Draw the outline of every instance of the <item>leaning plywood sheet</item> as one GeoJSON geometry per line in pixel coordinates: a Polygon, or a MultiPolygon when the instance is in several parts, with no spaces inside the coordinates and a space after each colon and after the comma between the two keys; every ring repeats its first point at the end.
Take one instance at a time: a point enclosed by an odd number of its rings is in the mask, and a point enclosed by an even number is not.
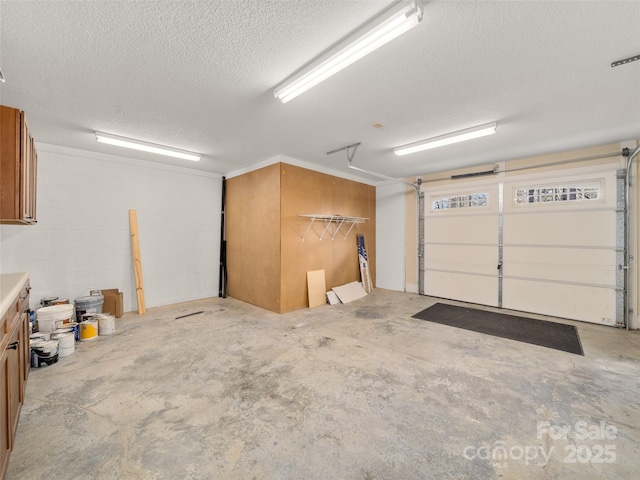
{"type": "Polygon", "coordinates": [[[317,307],[326,303],[326,296],[325,270],[319,270],[315,271],[307,271],[308,294],[309,308],[317,307]]]}
{"type": "Polygon", "coordinates": [[[338,297],[334,291],[331,290],[326,292],[327,300],[330,305],[335,305],[341,303],[338,297]]]}
{"type": "Polygon", "coordinates": [[[340,286],[332,288],[342,303],[347,303],[354,300],[361,298],[367,295],[363,288],[361,283],[356,281],[340,286]]]}

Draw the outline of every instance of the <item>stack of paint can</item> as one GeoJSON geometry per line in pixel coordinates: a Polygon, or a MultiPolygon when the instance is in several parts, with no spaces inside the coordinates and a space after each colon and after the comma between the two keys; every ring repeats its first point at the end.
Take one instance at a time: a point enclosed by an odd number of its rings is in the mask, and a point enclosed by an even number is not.
{"type": "Polygon", "coordinates": [[[59,344],[57,340],[50,340],[49,334],[46,333],[42,334],[33,334],[30,339],[31,361],[31,367],[38,368],[42,366],[54,364],[58,361],[59,353],[59,344]]]}
{"type": "Polygon", "coordinates": [[[66,325],[57,329],[51,333],[51,340],[57,340],[59,344],[59,357],[63,357],[69,355],[73,353],[75,349],[75,342],[74,327],[77,331],[77,324],[66,324],[66,325]]]}

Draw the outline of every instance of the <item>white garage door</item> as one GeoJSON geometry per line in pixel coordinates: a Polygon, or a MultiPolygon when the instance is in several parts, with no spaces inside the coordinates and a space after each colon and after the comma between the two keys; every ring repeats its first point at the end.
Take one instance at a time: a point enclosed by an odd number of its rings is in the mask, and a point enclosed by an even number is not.
{"type": "Polygon", "coordinates": [[[424,288],[427,295],[614,326],[623,322],[623,273],[617,266],[623,263],[624,213],[623,180],[617,177],[617,163],[584,169],[555,171],[541,174],[501,175],[435,187],[422,186],[425,196],[424,249],[424,288]]]}

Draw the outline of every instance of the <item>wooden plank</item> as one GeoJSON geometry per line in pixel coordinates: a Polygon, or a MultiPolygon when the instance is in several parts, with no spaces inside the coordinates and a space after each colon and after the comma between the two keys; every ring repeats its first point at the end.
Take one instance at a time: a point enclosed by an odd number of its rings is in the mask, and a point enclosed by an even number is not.
{"type": "Polygon", "coordinates": [[[308,294],[309,308],[312,308],[326,304],[326,293],[325,270],[319,270],[315,271],[307,271],[308,294]]]}
{"type": "Polygon", "coordinates": [[[330,290],[326,292],[327,300],[330,305],[335,305],[341,303],[340,300],[334,291],[330,290]]]}
{"type": "Polygon", "coordinates": [[[345,285],[340,286],[332,288],[342,303],[346,303],[366,296],[367,294],[363,288],[360,282],[352,282],[345,285]]]}
{"type": "Polygon", "coordinates": [[[136,210],[129,210],[129,215],[131,235],[133,258],[135,275],[138,310],[139,315],[146,313],[144,293],[142,270],[140,254],[138,227],[136,210]]]}

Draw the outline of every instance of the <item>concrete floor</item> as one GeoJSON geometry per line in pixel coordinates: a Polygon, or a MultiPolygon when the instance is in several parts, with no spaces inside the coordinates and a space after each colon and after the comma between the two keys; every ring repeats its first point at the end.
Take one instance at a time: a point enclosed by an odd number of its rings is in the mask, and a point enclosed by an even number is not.
{"type": "Polygon", "coordinates": [[[585,357],[412,319],[412,315],[435,302],[432,298],[377,289],[367,297],[351,303],[277,315],[233,299],[210,299],[148,310],[144,317],[131,313],[118,320],[116,335],[78,344],[76,352],[52,366],[32,370],[7,479],[431,479],[587,478],[636,479],[640,468],[640,334],[577,322],[585,357]],[[174,317],[201,310],[205,313],[178,320],[174,317]]]}

